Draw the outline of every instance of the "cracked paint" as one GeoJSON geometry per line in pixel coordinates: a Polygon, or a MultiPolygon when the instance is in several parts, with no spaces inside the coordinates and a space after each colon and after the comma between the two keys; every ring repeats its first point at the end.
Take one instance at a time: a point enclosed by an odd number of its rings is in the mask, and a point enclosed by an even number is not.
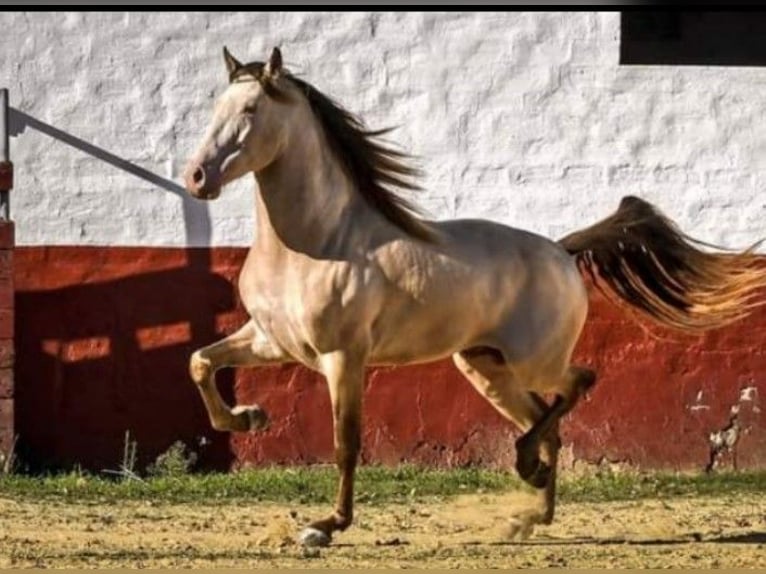
{"type": "Polygon", "coordinates": [[[740,394],[740,399],[739,397],[740,402],[748,402],[753,401],[757,398],[758,389],[754,386],[749,386],[741,389],[740,394]]]}
{"type": "Polygon", "coordinates": [[[710,405],[702,403],[704,393],[701,389],[696,393],[694,404],[688,406],[688,409],[693,412],[703,410],[710,410],[710,405]]]}
{"type": "MultiPolygon", "coordinates": [[[[748,434],[752,428],[748,425],[743,425],[739,417],[743,412],[742,403],[751,403],[755,401],[758,389],[752,385],[739,390],[738,402],[730,406],[730,416],[729,423],[721,429],[710,433],[709,437],[710,449],[710,458],[706,469],[710,471],[717,467],[723,454],[727,453],[731,454],[732,467],[737,468],[737,443],[742,436],[748,434]]],[[[756,414],[760,412],[757,406],[751,405],[752,412],[756,414]]]]}
{"type": "Polygon", "coordinates": [[[740,435],[740,427],[737,414],[738,414],[738,409],[733,415],[729,422],[725,427],[718,431],[710,433],[709,437],[710,447],[710,458],[706,470],[709,471],[714,470],[718,465],[720,456],[725,452],[729,452],[733,454],[733,465],[736,470],[736,458],[735,447],[740,435]]]}

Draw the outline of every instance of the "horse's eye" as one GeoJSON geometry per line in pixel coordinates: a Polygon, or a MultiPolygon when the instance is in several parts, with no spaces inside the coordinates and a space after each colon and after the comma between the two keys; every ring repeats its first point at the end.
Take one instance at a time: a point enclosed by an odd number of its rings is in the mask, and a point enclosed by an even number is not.
{"type": "Polygon", "coordinates": [[[256,104],[248,104],[243,110],[244,113],[253,115],[256,112],[257,106],[256,104]]]}

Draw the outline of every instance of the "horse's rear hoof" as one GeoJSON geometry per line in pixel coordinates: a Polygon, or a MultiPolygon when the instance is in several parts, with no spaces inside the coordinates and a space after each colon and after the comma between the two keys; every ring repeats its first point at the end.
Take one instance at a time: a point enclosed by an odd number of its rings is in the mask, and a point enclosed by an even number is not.
{"type": "Polygon", "coordinates": [[[525,464],[517,464],[517,470],[521,478],[528,484],[538,489],[543,488],[546,486],[550,478],[552,470],[550,466],[543,462],[539,458],[537,459],[525,464]]]}
{"type": "Polygon", "coordinates": [[[267,413],[258,405],[241,405],[233,407],[230,413],[242,421],[242,431],[261,431],[269,428],[269,421],[267,413]]]}
{"type": "Polygon", "coordinates": [[[329,545],[331,541],[331,537],[319,529],[312,527],[307,527],[299,534],[299,542],[305,547],[325,547],[329,545]]]}

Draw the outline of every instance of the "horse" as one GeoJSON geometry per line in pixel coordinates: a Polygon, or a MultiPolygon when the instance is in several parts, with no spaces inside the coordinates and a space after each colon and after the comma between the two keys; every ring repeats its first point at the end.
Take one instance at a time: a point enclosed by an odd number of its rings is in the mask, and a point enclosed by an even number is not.
{"type": "Polygon", "coordinates": [[[560,420],[596,382],[595,371],[570,361],[588,311],[588,277],[616,302],[657,323],[684,332],[696,333],[738,321],[759,304],[758,291],[766,285],[766,274],[753,248],[738,252],[712,251],[685,234],[654,206],[636,197],[625,197],[613,215],[557,241],[526,231],[480,219],[434,221],[425,219],[401,191],[420,189],[408,155],[381,139],[389,130],[369,130],[363,121],[308,82],[288,72],[277,47],[265,62],[240,63],[224,46],[223,53],[229,84],[215,103],[211,124],[183,173],[186,189],[195,199],[214,200],[228,182],[254,174],[256,229],[238,280],[239,296],[250,318],[238,331],[190,355],[189,373],[200,392],[213,428],[219,431],[257,431],[268,427],[268,413],[259,405],[228,406],[216,388],[215,373],[220,368],[299,363],[325,376],[332,405],[334,449],[339,476],[335,509],[329,516],[309,523],[297,537],[304,546],[324,546],[352,523],[354,479],[360,446],[363,386],[366,366],[414,364],[452,357],[457,368],[488,402],[523,432],[515,443],[517,472],[536,492],[535,507],[509,517],[512,537],[528,537],[535,525],[553,522],[560,420]]]}

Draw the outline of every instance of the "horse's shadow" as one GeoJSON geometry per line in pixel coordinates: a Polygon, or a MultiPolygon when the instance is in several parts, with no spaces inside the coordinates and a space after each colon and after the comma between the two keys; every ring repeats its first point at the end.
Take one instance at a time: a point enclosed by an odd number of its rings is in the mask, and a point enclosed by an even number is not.
{"type": "Polygon", "coordinates": [[[766,532],[753,531],[753,532],[722,534],[707,536],[696,532],[681,536],[664,538],[593,537],[559,538],[547,536],[521,541],[506,541],[476,542],[470,544],[495,546],[518,545],[541,546],[611,545],[648,546],[683,545],[701,543],[724,544],[766,544],[766,532]]]}
{"type": "Polygon", "coordinates": [[[748,532],[744,533],[727,535],[722,535],[706,539],[703,541],[718,543],[752,544],[766,544],[766,532],[748,532]]]}

